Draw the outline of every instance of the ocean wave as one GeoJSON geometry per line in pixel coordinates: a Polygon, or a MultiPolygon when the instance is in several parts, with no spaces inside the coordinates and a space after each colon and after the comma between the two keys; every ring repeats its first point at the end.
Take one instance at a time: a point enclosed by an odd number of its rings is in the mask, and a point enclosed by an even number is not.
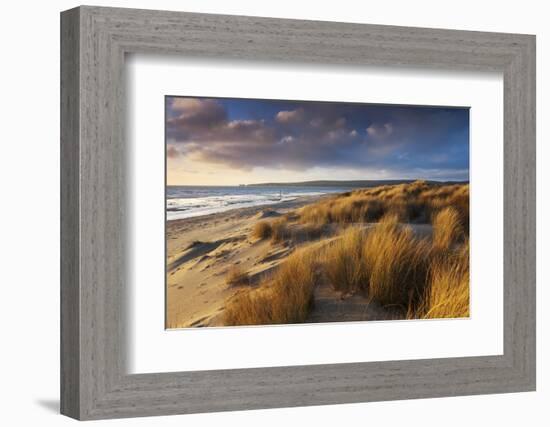
{"type": "Polygon", "coordinates": [[[167,221],[212,214],[242,208],[275,204],[293,201],[302,196],[313,196],[342,191],[346,189],[324,188],[273,188],[251,187],[180,187],[168,187],[166,194],[166,217],[167,221]]]}

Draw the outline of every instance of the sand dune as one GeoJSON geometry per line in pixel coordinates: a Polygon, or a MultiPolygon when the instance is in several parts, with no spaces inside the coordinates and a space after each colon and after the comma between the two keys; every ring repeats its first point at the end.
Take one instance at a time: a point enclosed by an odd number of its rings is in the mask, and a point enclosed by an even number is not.
{"type": "MultiPolygon", "coordinates": [[[[253,225],[260,219],[277,217],[302,204],[311,203],[311,198],[287,207],[253,208],[203,217],[168,222],[167,227],[168,250],[167,277],[167,328],[181,328],[203,326],[223,326],[222,314],[226,300],[240,290],[226,285],[225,277],[232,265],[239,265],[249,274],[250,286],[255,286],[260,278],[282,262],[290,252],[291,248],[283,244],[273,246],[269,240],[255,240],[249,237],[253,225]]],[[[307,321],[312,323],[338,321],[379,320],[391,317],[390,313],[373,303],[366,305],[365,298],[357,295],[344,299],[326,284],[315,290],[315,304],[307,321]]],[[[425,224],[419,224],[414,226],[419,235],[429,235],[432,226],[425,224]]]]}
{"type": "Polygon", "coordinates": [[[253,287],[261,276],[267,273],[285,259],[291,249],[282,245],[272,246],[270,242],[251,239],[250,235],[253,225],[259,220],[266,218],[274,218],[312,201],[318,198],[308,197],[278,205],[240,209],[223,213],[200,217],[167,222],[167,328],[181,328],[193,326],[221,326],[221,314],[226,299],[237,292],[237,288],[228,287],[225,281],[225,276],[232,265],[239,265],[248,272],[253,287]]]}
{"type": "MultiPolygon", "coordinates": [[[[168,222],[167,227],[168,246],[167,273],[167,328],[179,328],[209,326],[223,326],[222,314],[226,300],[239,291],[239,287],[231,287],[226,284],[225,277],[231,267],[238,264],[248,274],[251,287],[256,286],[261,278],[286,259],[292,248],[284,244],[273,245],[269,240],[258,240],[250,237],[251,229],[259,219],[279,217],[302,204],[311,203],[309,199],[289,207],[253,208],[203,217],[168,222]]],[[[315,289],[315,304],[307,320],[311,323],[339,321],[377,320],[391,318],[391,314],[374,303],[366,304],[364,296],[356,295],[344,299],[326,283],[315,289]]],[[[425,236],[431,232],[431,225],[419,224],[414,226],[419,235],[425,236]]],[[[330,243],[330,239],[324,239],[322,244],[330,243]]]]}
{"type": "Polygon", "coordinates": [[[307,323],[399,319],[425,317],[463,317],[468,315],[468,248],[467,185],[435,186],[421,182],[413,184],[383,187],[329,196],[311,196],[266,207],[243,208],[206,216],[169,221],[166,228],[167,246],[167,300],[166,327],[170,328],[303,322],[307,323]],[[292,295],[305,282],[309,282],[307,293],[292,295]],[[296,307],[298,312],[284,311],[291,307],[296,307]]]}

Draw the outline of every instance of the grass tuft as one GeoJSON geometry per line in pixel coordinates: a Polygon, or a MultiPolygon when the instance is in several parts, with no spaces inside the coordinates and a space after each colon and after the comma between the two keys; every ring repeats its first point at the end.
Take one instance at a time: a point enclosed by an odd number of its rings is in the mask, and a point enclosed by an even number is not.
{"type": "Polygon", "coordinates": [[[243,271],[241,267],[237,265],[233,265],[228,271],[225,278],[226,284],[231,287],[238,286],[244,286],[250,284],[250,279],[247,272],[243,271]]]}
{"type": "Polygon", "coordinates": [[[290,238],[290,230],[289,230],[287,218],[283,217],[274,220],[271,224],[271,230],[272,228],[271,236],[271,240],[272,244],[280,243],[290,238]]]}
{"type": "Polygon", "coordinates": [[[442,249],[449,249],[463,236],[463,232],[458,212],[453,207],[446,207],[434,215],[433,222],[433,242],[435,248],[442,249]]]}
{"type": "Polygon", "coordinates": [[[313,292],[315,281],[315,265],[313,253],[302,249],[291,254],[285,262],[281,264],[272,277],[266,278],[257,289],[237,294],[227,302],[224,314],[224,324],[232,326],[243,325],[250,325],[300,323],[306,319],[313,299],[313,292]]]}
{"type": "Polygon", "coordinates": [[[399,225],[397,215],[393,214],[383,218],[379,224],[370,231],[363,247],[363,260],[367,274],[367,280],[363,287],[363,291],[367,294],[369,299],[376,301],[384,306],[392,306],[405,309],[411,304],[416,304],[423,292],[426,284],[426,280],[430,257],[430,246],[428,241],[416,239],[410,226],[399,225]]]}
{"type": "Polygon", "coordinates": [[[344,294],[350,294],[355,292],[362,287],[365,281],[365,266],[362,259],[362,249],[365,243],[366,235],[364,230],[354,227],[348,227],[343,233],[334,243],[326,247],[323,260],[324,270],[328,278],[333,289],[344,294]]]}
{"type": "Polygon", "coordinates": [[[271,237],[272,233],[272,229],[271,224],[267,221],[258,221],[254,226],[252,232],[252,237],[260,239],[266,239],[271,237]]]}
{"type": "Polygon", "coordinates": [[[465,242],[459,250],[447,258],[440,258],[432,264],[430,274],[430,281],[421,305],[415,309],[411,307],[408,318],[453,318],[468,317],[470,313],[469,264],[469,243],[465,242]]]}

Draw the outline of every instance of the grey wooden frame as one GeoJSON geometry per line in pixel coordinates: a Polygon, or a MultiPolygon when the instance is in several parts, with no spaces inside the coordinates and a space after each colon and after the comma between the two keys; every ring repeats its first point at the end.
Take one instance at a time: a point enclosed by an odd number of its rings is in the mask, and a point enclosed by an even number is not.
{"type": "Polygon", "coordinates": [[[232,16],[92,7],[84,6],[61,13],[61,413],[79,419],[94,419],[174,414],[479,394],[535,390],[535,36],[506,34],[232,16]],[[241,59],[254,59],[357,66],[365,64],[443,68],[453,70],[490,70],[504,73],[504,354],[495,356],[207,371],[128,375],[125,369],[126,348],[125,299],[126,264],[124,99],[124,54],[133,52],[241,59]]]}

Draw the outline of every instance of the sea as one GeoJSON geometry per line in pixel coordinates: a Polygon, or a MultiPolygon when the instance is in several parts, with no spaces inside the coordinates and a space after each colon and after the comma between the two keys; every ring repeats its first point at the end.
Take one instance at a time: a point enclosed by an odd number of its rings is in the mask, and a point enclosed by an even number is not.
{"type": "Polygon", "coordinates": [[[168,221],[205,215],[228,211],[234,209],[249,207],[275,204],[292,201],[304,196],[314,196],[347,191],[351,188],[337,187],[299,186],[279,186],[166,186],[166,217],[168,221]]]}

